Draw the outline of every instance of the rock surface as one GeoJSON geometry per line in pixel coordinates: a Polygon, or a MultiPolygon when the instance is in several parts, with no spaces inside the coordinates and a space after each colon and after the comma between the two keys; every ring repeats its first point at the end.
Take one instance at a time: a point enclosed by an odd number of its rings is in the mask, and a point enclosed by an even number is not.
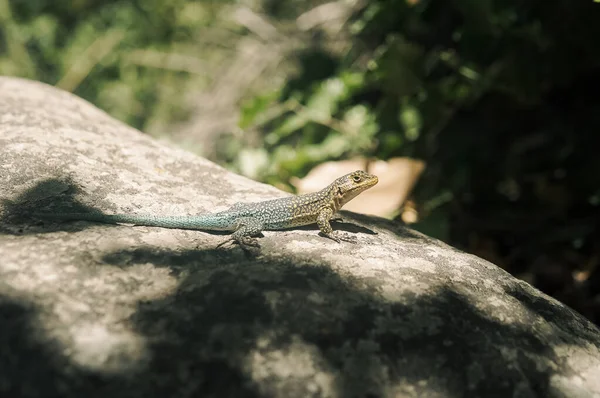
{"type": "Polygon", "coordinates": [[[226,237],[203,232],[106,225],[85,222],[43,223],[29,217],[32,211],[89,211],[188,214],[224,209],[238,201],[255,201],[286,195],[273,188],[242,178],[190,153],[156,141],[115,120],[75,96],[36,82],[0,77],[0,397],[588,397],[600,396],[600,331],[579,314],[486,261],[381,219],[349,214],[345,223],[333,227],[357,233],[359,244],[336,243],[317,236],[317,229],[265,233],[260,253],[250,256],[237,247],[214,248],[226,237]]]}

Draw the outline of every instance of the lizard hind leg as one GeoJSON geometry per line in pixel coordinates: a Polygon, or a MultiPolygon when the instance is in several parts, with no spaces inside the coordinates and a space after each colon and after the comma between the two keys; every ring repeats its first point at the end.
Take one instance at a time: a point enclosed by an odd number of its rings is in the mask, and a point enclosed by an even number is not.
{"type": "Polygon", "coordinates": [[[237,228],[231,235],[230,238],[218,245],[217,248],[229,242],[237,243],[243,248],[247,248],[248,246],[255,247],[260,247],[260,245],[255,238],[257,236],[262,236],[263,224],[258,218],[248,217],[242,217],[236,220],[237,228]]]}

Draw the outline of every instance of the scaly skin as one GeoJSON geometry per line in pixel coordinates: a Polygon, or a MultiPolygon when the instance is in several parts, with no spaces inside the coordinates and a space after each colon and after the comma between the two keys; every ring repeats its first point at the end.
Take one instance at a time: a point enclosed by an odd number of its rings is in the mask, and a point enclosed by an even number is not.
{"type": "Polygon", "coordinates": [[[253,203],[237,203],[229,209],[221,212],[195,216],[159,216],[150,214],[146,215],[109,215],[98,213],[44,214],[36,214],[37,217],[64,220],[81,220],[115,224],[120,223],[167,228],[218,231],[232,231],[231,238],[219,245],[232,241],[242,245],[259,246],[254,237],[260,235],[261,231],[286,229],[316,223],[322,235],[338,242],[342,240],[351,241],[355,240],[335,234],[330,224],[331,217],[344,205],[359,194],[377,184],[379,178],[360,170],[340,177],[319,192],[253,203]]]}

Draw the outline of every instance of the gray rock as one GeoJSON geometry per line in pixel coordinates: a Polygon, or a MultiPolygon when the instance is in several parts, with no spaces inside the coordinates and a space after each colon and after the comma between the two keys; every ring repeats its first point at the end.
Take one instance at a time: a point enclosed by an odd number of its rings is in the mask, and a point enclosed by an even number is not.
{"type": "Polygon", "coordinates": [[[43,223],[28,216],[33,211],[90,211],[189,214],[223,209],[238,201],[255,201],[286,195],[273,188],[242,178],[190,153],[154,140],[115,120],[79,98],[41,83],[0,77],[0,397],[532,397],[600,397],[600,331],[582,316],[490,263],[382,219],[346,214],[349,221],[334,227],[356,232],[360,244],[336,243],[318,236],[316,229],[264,233],[260,254],[248,255],[238,247],[214,248],[226,237],[203,232],[106,225],[85,222],[43,223]]]}

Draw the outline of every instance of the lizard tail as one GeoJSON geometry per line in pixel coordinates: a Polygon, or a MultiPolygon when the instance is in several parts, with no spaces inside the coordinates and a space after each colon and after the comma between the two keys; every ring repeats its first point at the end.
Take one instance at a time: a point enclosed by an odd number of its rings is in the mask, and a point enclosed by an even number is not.
{"type": "Polygon", "coordinates": [[[232,230],[231,223],[215,222],[214,218],[206,216],[172,216],[142,215],[114,214],[114,215],[98,213],[66,213],[52,214],[34,213],[34,216],[44,219],[58,220],[63,221],[90,221],[111,224],[131,224],[141,226],[151,226],[165,228],[202,230],[200,229],[219,230],[232,230]]]}

